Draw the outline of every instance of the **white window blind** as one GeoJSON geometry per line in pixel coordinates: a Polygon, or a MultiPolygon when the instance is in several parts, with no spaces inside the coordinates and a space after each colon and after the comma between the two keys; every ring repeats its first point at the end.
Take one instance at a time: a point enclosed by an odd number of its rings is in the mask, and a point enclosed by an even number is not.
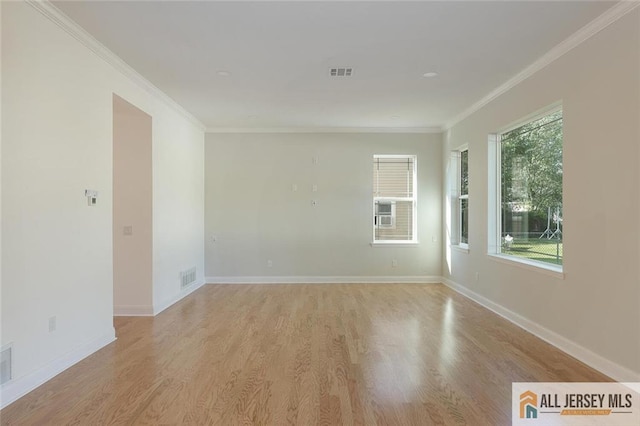
{"type": "Polygon", "coordinates": [[[412,198],[414,190],[414,180],[415,158],[411,157],[390,158],[380,157],[374,158],[374,195],[381,198],[388,197],[401,197],[412,198]]]}
{"type": "Polygon", "coordinates": [[[416,242],[416,157],[412,155],[376,155],[373,162],[374,242],[416,242]]]}

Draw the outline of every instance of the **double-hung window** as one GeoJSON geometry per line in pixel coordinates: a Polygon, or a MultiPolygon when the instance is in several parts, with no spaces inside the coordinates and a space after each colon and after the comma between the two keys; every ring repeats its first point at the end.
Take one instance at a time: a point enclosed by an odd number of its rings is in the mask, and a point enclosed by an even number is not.
{"type": "Polygon", "coordinates": [[[447,217],[449,221],[448,224],[450,231],[450,241],[452,246],[465,250],[469,250],[469,155],[468,146],[465,145],[451,152],[448,175],[449,189],[449,198],[448,198],[450,210],[447,217]]]}
{"type": "Polygon", "coordinates": [[[469,161],[468,152],[468,148],[463,148],[458,151],[457,160],[458,165],[457,182],[457,222],[458,220],[457,239],[458,245],[464,248],[468,248],[469,236],[469,176],[468,167],[469,161]]]}
{"type": "Polygon", "coordinates": [[[373,239],[374,243],[417,243],[417,218],[416,214],[417,202],[417,160],[415,155],[374,155],[373,162],[373,239]]]}
{"type": "Polygon", "coordinates": [[[551,111],[515,126],[494,136],[496,160],[494,171],[496,197],[493,217],[495,230],[490,251],[523,262],[557,269],[563,262],[563,240],[562,236],[563,222],[563,118],[561,109],[556,108],[551,111]]]}

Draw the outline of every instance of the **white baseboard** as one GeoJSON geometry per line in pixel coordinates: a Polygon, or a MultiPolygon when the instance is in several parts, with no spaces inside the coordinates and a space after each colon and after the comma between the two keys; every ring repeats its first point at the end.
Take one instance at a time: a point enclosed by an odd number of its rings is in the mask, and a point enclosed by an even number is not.
{"type": "Polygon", "coordinates": [[[441,282],[455,291],[499,315],[509,321],[593,368],[619,382],[640,382],[640,373],[633,371],[597,354],[565,337],[538,324],[500,305],[457,283],[446,278],[442,278],[441,282]]]}
{"type": "Polygon", "coordinates": [[[149,305],[115,305],[114,308],[114,316],[154,316],[154,311],[153,306],[149,305]]]}
{"type": "Polygon", "coordinates": [[[353,283],[415,283],[422,284],[441,283],[442,278],[438,276],[225,276],[217,277],[206,277],[205,279],[208,284],[302,284],[353,283]]]}
{"type": "Polygon", "coordinates": [[[38,387],[70,367],[117,339],[113,327],[110,331],[99,337],[76,348],[70,352],[25,376],[11,380],[0,387],[0,410],[38,387]]]}
{"type": "Polygon", "coordinates": [[[158,315],[158,314],[174,304],[201,287],[205,284],[205,281],[203,280],[192,285],[182,290],[174,296],[154,306],[152,316],[158,315]]]}

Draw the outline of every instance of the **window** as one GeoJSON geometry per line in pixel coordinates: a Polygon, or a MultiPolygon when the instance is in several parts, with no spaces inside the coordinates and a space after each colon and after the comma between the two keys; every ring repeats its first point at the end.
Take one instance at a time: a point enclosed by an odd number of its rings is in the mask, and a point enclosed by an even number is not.
{"type": "Polygon", "coordinates": [[[468,247],[469,228],[468,225],[469,198],[468,187],[469,178],[468,169],[468,147],[459,151],[458,196],[458,221],[459,225],[458,230],[459,235],[458,236],[459,246],[468,247]]]}
{"type": "Polygon", "coordinates": [[[562,190],[563,176],[563,125],[562,110],[556,109],[495,136],[497,160],[495,173],[497,198],[495,217],[497,232],[494,253],[512,257],[524,262],[542,265],[563,265],[563,242],[562,238],[563,220],[562,214],[563,196],[562,190]]]}
{"type": "Polygon", "coordinates": [[[416,156],[410,155],[375,155],[373,161],[373,229],[374,243],[417,243],[416,220],[417,191],[416,162],[416,156]]]}
{"type": "Polygon", "coordinates": [[[447,218],[450,231],[450,241],[452,245],[468,251],[469,233],[469,170],[468,166],[469,162],[468,147],[469,146],[465,145],[451,152],[450,159],[448,176],[449,194],[448,200],[450,207],[450,212],[447,218]]]}

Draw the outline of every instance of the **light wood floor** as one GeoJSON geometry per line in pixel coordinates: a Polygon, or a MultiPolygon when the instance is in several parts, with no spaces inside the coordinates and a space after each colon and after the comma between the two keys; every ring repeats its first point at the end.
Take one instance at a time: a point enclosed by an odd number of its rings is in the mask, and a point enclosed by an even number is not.
{"type": "Polygon", "coordinates": [[[512,381],[607,381],[611,380],[442,285],[329,284],[325,285],[207,285],[156,317],[115,317],[118,340],[61,374],[0,412],[2,425],[16,425],[207,424],[224,425],[249,424],[272,425],[358,424],[421,425],[459,424],[478,425],[510,425],[511,385],[512,381]]]}

